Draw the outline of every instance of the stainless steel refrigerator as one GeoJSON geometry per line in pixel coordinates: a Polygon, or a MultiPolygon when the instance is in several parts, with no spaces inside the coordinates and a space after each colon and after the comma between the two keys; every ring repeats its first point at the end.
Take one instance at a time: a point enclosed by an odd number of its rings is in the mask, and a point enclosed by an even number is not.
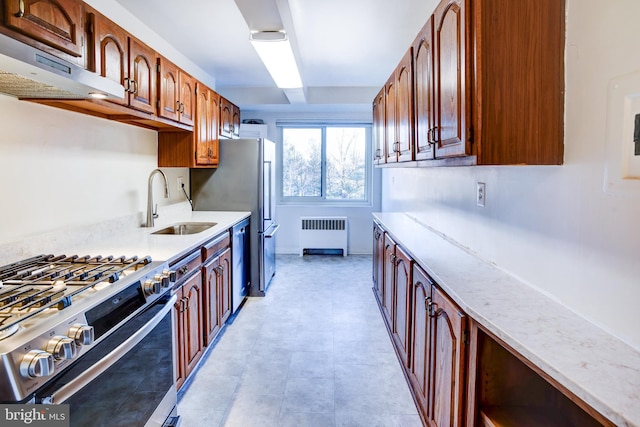
{"type": "Polygon", "coordinates": [[[266,139],[221,139],[219,149],[219,167],[215,169],[191,169],[190,174],[191,193],[195,210],[242,211],[251,211],[249,242],[249,261],[250,269],[248,291],[250,296],[264,296],[267,289],[276,271],[275,254],[275,235],[279,226],[275,220],[275,143],[266,139]]]}

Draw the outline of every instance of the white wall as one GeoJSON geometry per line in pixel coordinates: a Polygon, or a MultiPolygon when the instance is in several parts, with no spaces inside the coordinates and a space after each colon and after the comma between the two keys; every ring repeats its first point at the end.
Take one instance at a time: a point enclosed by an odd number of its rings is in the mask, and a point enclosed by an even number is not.
{"type": "MultiPolygon", "coordinates": [[[[0,197],[2,209],[0,215],[0,243],[12,242],[24,237],[76,225],[87,224],[140,212],[146,212],[148,174],[157,167],[157,132],[23,101],[0,94],[0,115],[2,122],[0,141],[0,197]]],[[[188,187],[188,169],[167,168],[172,199],[164,199],[159,176],[154,179],[154,199],[161,205],[185,200],[177,188],[177,176],[183,176],[188,187]]]]}
{"type": "MultiPolygon", "coordinates": [[[[374,174],[374,192],[371,206],[361,207],[340,207],[332,206],[277,204],[276,211],[276,219],[280,227],[276,241],[276,253],[299,253],[299,217],[304,216],[347,216],[349,225],[348,244],[348,252],[354,254],[370,254],[372,250],[372,212],[380,210],[379,192],[380,184],[380,173],[376,170],[374,174]]],[[[276,125],[277,120],[287,121],[302,120],[350,120],[370,123],[372,119],[371,109],[359,107],[357,111],[346,111],[330,113],[272,113],[245,111],[241,111],[242,119],[262,119],[268,126],[268,138],[279,144],[281,143],[281,134],[276,125]]],[[[278,153],[281,148],[278,144],[278,153]]]]}
{"type": "MultiPolygon", "coordinates": [[[[609,97],[614,105],[625,100],[615,94],[615,82],[621,78],[640,95],[640,64],[638,24],[640,20],[640,3],[636,0],[568,0],[567,13],[565,165],[555,167],[473,167],[430,169],[385,169],[383,173],[383,211],[411,211],[423,221],[468,247],[479,255],[552,296],[563,304],[640,349],[640,259],[640,228],[636,226],[640,217],[640,182],[628,179],[619,186],[625,191],[616,191],[616,185],[605,185],[605,170],[618,170],[622,159],[610,153],[620,152],[620,138],[607,135],[620,135],[621,117],[608,113],[618,107],[607,103],[609,97]],[[486,182],[486,208],[476,207],[475,194],[477,181],[486,182]]],[[[619,175],[611,181],[621,183],[619,175]]]]}

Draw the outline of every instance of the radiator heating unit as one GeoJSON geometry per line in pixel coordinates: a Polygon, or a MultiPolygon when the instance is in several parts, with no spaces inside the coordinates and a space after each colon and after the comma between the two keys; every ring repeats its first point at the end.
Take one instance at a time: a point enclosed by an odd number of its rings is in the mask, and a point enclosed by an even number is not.
{"type": "Polygon", "coordinates": [[[347,217],[341,216],[337,217],[300,217],[300,240],[299,244],[300,248],[300,256],[317,253],[326,254],[341,250],[343,256],[347,256],[347,246],[348,226],[347,217]]]}

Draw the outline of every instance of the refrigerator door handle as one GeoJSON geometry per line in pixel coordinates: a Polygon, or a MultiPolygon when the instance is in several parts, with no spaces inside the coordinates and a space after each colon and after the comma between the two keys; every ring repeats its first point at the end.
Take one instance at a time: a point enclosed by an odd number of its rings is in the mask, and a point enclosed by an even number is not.
{"type": "Polygon", "coordinates": [[[263,174],[264,174],[263,181],[264,188],[263,189],[263,196],[264,208],[263,212],[265,220],[272,220],[272,213],[273,197],[272,190],[273,186],[272,179],[272,161],[264,161],[264,165],[263,174]]]}
{"type": "Polygon", "coordinates": [[[264,233],[264,237],[266,238],[270,238],[274,237],[275,233],[276,233],[280,226],[279,224],[275,224],[275,225],[270,226],[268,230],[264,233]]]}

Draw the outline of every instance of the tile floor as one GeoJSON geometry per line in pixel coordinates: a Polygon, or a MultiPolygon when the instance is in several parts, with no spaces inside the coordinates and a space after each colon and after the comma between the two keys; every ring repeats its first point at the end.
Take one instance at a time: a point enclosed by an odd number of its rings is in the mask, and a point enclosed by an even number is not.
{"type": "Polygon", "coordinates": [[[358,255],[345,257],[284,255],[277,258],[277,273],[264,298],[250,298],[207,355],[199,369],[180,394],[178,409],[184,427],[235,426],[241,427],[310,426],[317,427],[344,426],[421,426],[421,422],[383,322],[371,288],[371,257],[358,255]]]}

